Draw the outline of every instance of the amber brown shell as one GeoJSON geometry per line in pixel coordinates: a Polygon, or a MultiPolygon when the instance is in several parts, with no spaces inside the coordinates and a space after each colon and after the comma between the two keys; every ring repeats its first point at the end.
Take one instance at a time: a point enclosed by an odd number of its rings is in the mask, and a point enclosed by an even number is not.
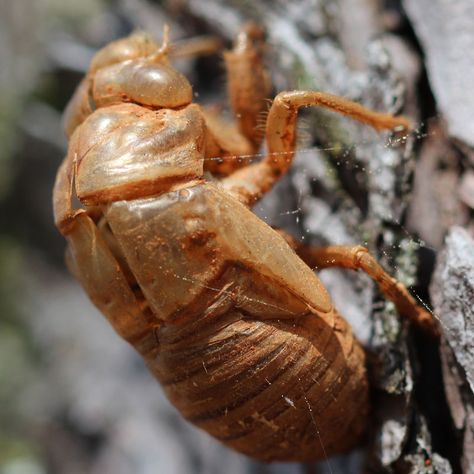
{"type": "Polygon", "coordinates": [[[220,315],[209,314],[181,327],[165,326],[158,332],[161,348],[159,355],[147,361],[172,403],[187,419],[230,447],[256,459],[264,461],[307,461],[319,459],[347,450],[359,440],[367,419],[367,385],[363,362],[365,354],[340,316],[335,316],[335,325],[331,327],[310,313],[298,321],[257,321],[238,311],[231,310],[220,315]]]}

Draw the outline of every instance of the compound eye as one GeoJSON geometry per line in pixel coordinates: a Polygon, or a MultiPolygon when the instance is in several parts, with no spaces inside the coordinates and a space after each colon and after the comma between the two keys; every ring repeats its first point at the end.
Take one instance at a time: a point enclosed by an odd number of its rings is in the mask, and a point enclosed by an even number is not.
{"type": "Polygon", "coordinates": [[[145,64],[134,70],[133,75],[133,79],[130,90],[134,97],[140,97],[140,102],[146,105],[157,107],[175,108],[189,104],[192,100],[192,87],[186,77],[166,62],[145,64]]]}
{"type": "Polygon", "coordinates": [[[185,76],[175,69],[165,60],[156,62],[148,58],[144,58],[124,62],[101,69],[97,71],[93,81],[93,96],[97,107],[107,106],[123,102],[131,102],[154,108],[175,108],[187,105],[192,102],[192,88],[185,76]]]}

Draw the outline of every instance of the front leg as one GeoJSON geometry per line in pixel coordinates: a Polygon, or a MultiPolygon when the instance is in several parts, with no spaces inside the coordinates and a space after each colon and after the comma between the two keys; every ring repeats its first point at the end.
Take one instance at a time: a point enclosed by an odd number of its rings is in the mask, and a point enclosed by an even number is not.
{"type": "Polygon", "coordinates": [[[214,108],[208,107],[203,107],[202,111],[205,119],[206,127],[205,154],[204,169],[219,177],[227,176],[240,168],[249,164],[250,160],[255,154],[255,149],[251,142],[240,132],[236,123],[232,121],[224,120],[220,115],[220,111],[214,108]]]}
{"type": "Polygon", "coordinates": [[[253,23],[247,23],[237,37],[232,50],[224,52],[224,56],[227,72],[228,92],[232,108],[240,131],[252,144],[255,152],[259,149],[264,136],[264,129],[266,114],[268,107],[268,101],[271,91],[271,81],[263,63],[264,43],[264,34],[263,29],[253,23]]]}
{"type": "Polygon", "coordinates": [[[206,154],[205,169],[219,176],[225,176],[248,164],[250,160],[258,151],[264,136],[264,129],[271,89],[271,82],[263,63],[264,37],[263,29],[252,23],[248,23],[239,33],[232,49],[224,53],[229,99],[234,113],[235,121],[229,122],[222,119],[211,109],[203,110],[206,120],[208,131],[206,143],[206,154]]]}
{"type": "Polygon", "coordinates": [[[104,237],[104,231],[100,231],[86,209],[75,209],[72,205],[74,190],[74,154],[70,151],[59,170],[53,193],[55,220],[58,228],[68,241],[66,260],[70,271],[80,282],[95,305],[108,319],[116,331],[120,335],[142,353],[147,354],[158,347],[154,338],[154,329],[160,323],[151,312],[141,297],[141,292],[132,290],[133,281],[126,276],[119,262],[104,237]]]}

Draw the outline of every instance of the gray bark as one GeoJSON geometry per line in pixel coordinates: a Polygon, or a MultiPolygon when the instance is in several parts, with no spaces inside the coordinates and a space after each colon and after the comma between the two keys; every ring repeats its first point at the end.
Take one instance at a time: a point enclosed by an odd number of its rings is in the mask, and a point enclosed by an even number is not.
{"type": "Polygon", "coordinates": [[[474,366],[473,361],[474,343],[474,240],[463,228],[453,227],[447,237],[445,248],[439,257],[431,286],[431,291],[435,314],[439,315],[444,331],[443,342],[440,349],[443,366],[443,374],[445,381],[445,390],[450,410],[456,429],[460,432],[462,439],[462,464],[463,472],[470,474],[474,472],[474,366]]]}
{"type": "Polygon", "coordinates": [[[473,118],[474,100],[474,63],[472,59],[472,53],[474,46],[474,36],[472,32],[474,21],[474,3],[470,0],[457,0],[453,2],[444,2],[440,0],[404,0],[403,4],[422,45],[426,55],[426,66],[431,86],[437,100],[437,104],[447,123],[450,134],[473,147],[474,143],[474,122],[473,118]]]}

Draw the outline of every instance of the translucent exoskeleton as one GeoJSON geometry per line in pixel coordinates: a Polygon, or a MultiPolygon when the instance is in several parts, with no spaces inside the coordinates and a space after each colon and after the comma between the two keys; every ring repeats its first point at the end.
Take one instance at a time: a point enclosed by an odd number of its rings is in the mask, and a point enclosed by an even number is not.
{"type": "MultiPolygon", "coordinates": [[[[68,241],[67,264],[96,306],[105,315],[118,333],[138,350],[172,402],[184,417],[232,448],[260,460],[307,461],[347,450],[358,442],[365,428],[369,406],[364,352],[347,323],[336,311],[325,288],[309,266],[338,266],[366,271],[395,303],[400,313],[434,333],[437,329],[429,313],[417,305],[404,286],[388,276],[363,247],[308,248],[268,226],[248,209],[292,166],[298,108],[309,105],[329,108],[379,129],[409,128],[406,118],[374,112],[345,99],[314,91],[281,92],[273,101],[266,120],[267,156],[255,163],[224,158],[257,153],[263,139],[257,128],[258,117],[265,111],[271,85],[262,63],[263,33],[256,25],[247,25],[238,36],[233,49],[225,53],[231,102],[237,121],[227,124],[217,114],[193,103],[192,89],[187,79],[169,62],[180,50],[170,46],[165,38],[161,47],[143,32],[112,43],[97,53],[66,111],[65,122],[71,145],[54,184],[54,205],[56,224],[68,241]]],[[[190,50],[199,51],[199,44],[190,50]]]]}

